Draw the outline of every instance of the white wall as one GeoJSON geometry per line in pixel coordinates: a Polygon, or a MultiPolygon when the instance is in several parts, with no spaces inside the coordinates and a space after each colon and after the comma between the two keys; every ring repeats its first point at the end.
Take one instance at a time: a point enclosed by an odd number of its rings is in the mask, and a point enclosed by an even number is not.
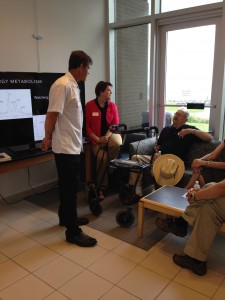
{"type": "MultiPolygon", "coordinates": [[[[0,53],[0,71],[31,72],[66,72],[68,68],[68,59],[72,50],[83,50],[89,54],[93,60],[93,65],[89,75],[85,84],[86,88],[86,101],[95,98],[94,90],[96,83],[100,80],[108,80],[108,44],[107,0],[0,0],[0,18],[1,22],[0,31],[0,38],[1,42],[0,53]],[[33,37],[33,33],[42,36],[42,39],[38,40],[33,37]]],[[[28,174],[27,169],[0,175],[0,193],[5,197],[14,196],[21,197],[23,192],[31,190],[28,180],[28,174]]],[[[35,166],[30,168],[31,181],[33,187],[40,186],[57,179],[54,161],[35,166]]]]}

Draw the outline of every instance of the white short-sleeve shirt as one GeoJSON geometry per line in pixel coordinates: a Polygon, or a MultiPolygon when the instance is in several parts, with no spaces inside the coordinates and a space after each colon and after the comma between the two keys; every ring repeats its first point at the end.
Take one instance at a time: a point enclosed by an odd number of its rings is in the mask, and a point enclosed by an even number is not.
{"type": "Polygon", "coordinates": [[[83,114],[82,107],[80,99],[80,91],[78,85],[76,81],[70,72],[67,72],[66,74],[55,81],[51,87],[49,95],[49,101],[48,112],[57,112],[59,113],[58,117],[52,137],[52,148],[53,152],[57,153],[72,154],[80,154],[82,147],[82,136],[83,114]]]}

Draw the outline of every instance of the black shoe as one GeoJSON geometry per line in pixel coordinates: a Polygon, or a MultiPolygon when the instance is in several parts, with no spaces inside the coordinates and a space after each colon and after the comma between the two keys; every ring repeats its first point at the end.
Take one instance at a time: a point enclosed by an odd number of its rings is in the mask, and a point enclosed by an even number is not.
{"type": "Polygon", "coordinates": [[[175,219],[170,217],[164,218],[160,218],[159,216],[156,220],[156,226],[160,229],[165,232],[169,232],[172,233],[177,236],[184,237],[187,235],[188,231],[188,225],[189,224],[185,223],[179,225],[173,220],[175,219]]]}
{"type": "MultiPolygon", "coordinates": [[[[89,219],[84,217],[78,217],[78,226],[87,225],[89,223],[89,219]]],[[[59,226],[60,226],[64,227],[65,225],[65,223],[64,222],[60,220],[59,222],[59,226]]]]}
{"type": "Polygon", "coordinates": [[[94,198],[92,199],[91,199],[88,201],[89,205],[89,207],[93,215],[98,216],[103,212],[103,209],[101,204],[100,203],[99,199],[95,198],[94,198]]]}
{"type": "Polygon", "coordinates": [[[92,247],[96,245],[97,241],[96,239],[89,236],[84,233],[85,232],[80,231],[79,233],[72,235],[66,231],[66,241],[70,243],[75,244],[82,247],[92,247]]]}
{"type": "Polygon", "coordinates": [[[186,268],[191,270],[196,274],[200,276],[202,276],[206,274],[207,270],[207,263],[205,262],[200,261],[191,257],[187,255],[181,255],[175,254],[173,257],[173,262],[183,268],[186,268]]]}

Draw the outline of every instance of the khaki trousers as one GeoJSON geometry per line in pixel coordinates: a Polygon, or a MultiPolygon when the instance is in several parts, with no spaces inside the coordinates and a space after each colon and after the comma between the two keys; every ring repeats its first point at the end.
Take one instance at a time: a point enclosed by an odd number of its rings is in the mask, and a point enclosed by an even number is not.
{"type": "MultiPolygon", "coordinates": [[[[189,238],[184,249],[184,253],[201,261],[206,261],[208,251],[215,237],[218,232],[220,227],[225,220],[225,196],[211,200],[205,200],[197,201],[187,207],[185,211],[182,216],[193,228],[189,238]]],[[[211,185],[216,183],[211,183],[204,185],[207,186],[211,185]]]]}
{"type": "MultiPolygon", "coordinates": [[[[133,155],[131,159],[132,160],[137,161],[141,163],[143,163],[150,164],[151,156],[147,155],[133,155]]],[[[134,185],[137,177],[138,175],[138,173],[132,171],[131,173],[130,171],[129,181],[129,185],[134,185]]],[[[142,172],[137,183],[137,185],[138,189],[142,191],[142,186],[143,172],[142,172]]]]}
{"type": "Polygon", "coordinates": [[[92,149],[94,154],[96,158],[96,166],[97,186],[109,187],[108,186],[108,169],[107,171],[108,163],[109,161],[118,157],[120,149],[120,147],[122,144],[122,139],[120,134],[112,134],[109,138],[108,143],[106,148],[104,148],[100,145],[99,144],[92,146],[92,149]]]}

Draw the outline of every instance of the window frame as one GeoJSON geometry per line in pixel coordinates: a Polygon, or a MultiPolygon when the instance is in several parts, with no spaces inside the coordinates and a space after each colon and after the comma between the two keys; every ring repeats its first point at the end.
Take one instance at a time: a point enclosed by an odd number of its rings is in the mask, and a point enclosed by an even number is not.
{"type": "Polygon", "coordinates": [[[222,94],[222,84],[218,86],[218,81],[223,75],[223,70],[219,62],[220,51],[221,47],[219,47],[220,43],[219,36],[218,32],[221,31],[221,17],[209,18],[198,20],[193,20],[181,23],[180,22],[172,24],[159,26],[159,61],[158,70],[159,74],[158,87],[158,95],[157,99],[159,99],[158,104],[159,110],[158,108],[159,122],[159,128],[162,128],[163,126],[161,119],[161,117],[164,113],[165,99],[164,98],[165,93],[164,88],[165,84],[166,50],[166,40],[167,32],[175,30],[191,28],[207,25],[212,25],[212,24],[216,26],[215,44],[214,57],[214,61],[212,79],[211,107],[210,114],[209,125],[210,131],[213,131],[214,136],[219,137],[218,126],[215,126],[219,114],[222,121],[223,117],[221,113],[221,101],[220,101],[222,94]]]}

